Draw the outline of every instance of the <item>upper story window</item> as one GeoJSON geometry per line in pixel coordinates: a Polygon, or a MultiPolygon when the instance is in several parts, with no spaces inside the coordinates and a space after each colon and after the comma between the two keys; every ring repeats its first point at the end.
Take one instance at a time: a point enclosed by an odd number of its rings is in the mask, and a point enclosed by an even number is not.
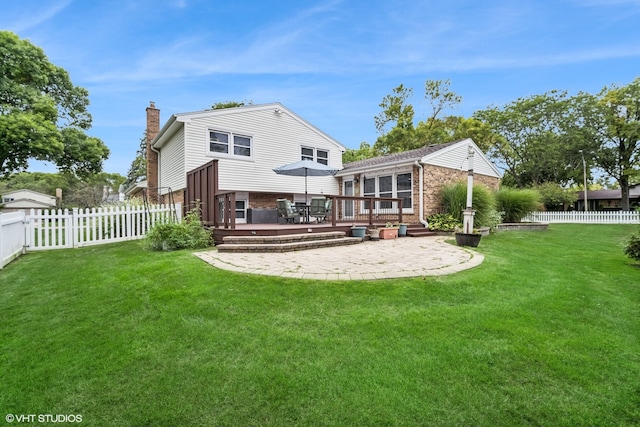
{"type": "Polygon", "coordinates": [[[251,137],[241,135],[237,135],[228,132],[214,131],[209,131],[209,152],[246,157],[251,157],[252,145],[252,141],[251,137]]]}
{"type": "Polygon", "coordinates": [[[329,152],[326,150],[318,149],[311,147],[301,147],[301,160],[308,160],[315,161],[322,164],[327,165],[329,164],[329,152]]]}

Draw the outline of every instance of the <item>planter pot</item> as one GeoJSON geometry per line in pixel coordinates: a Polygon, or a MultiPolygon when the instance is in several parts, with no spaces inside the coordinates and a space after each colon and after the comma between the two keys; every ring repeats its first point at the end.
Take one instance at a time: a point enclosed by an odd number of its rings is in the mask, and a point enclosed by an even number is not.
{"type": "Polygon", "coordinates": [[[351,227],[351,233],[353,237],[358,237],[364,240],[367,228],[363,226],[353,226],[355,227],[351,227]]]}
{"type": "Polygon", "coordinates": [[[381,228],[380,231],[380,238],[383,239],[394,239],[398,237],[398,229],[396,228],[381,228]]]}
{"type": "Polygon", "coordinates": [[[407,224],[400,224],[398,230],[398,236],[401,237],[406,237],[407,233],[407,224]]]}
{"type": "Polygon", "coordinates": [[[483,236],[489,236],[490,234],[490,228],[488,227],[480,227],[482,228],[478,228],[478,233],[482,235],[483,236]]]}
{"type": "Polygon", "coordinates": [[[369,229],[369,235],[371,240],[376,241],[380,239],[380,230],[376,228],[371,228],[373,229],[369,229]]]}
{"type": "Polygon", "coordinates": [[[455,233],[456,241],[457,246],[464,246],[477,247],[481,239],[482,235],[478,233],[455,233]]]}

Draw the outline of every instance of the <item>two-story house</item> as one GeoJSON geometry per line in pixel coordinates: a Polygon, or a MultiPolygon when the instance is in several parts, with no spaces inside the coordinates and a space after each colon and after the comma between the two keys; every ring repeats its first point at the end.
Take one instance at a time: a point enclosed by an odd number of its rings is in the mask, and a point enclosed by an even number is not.
{"type": "MultiPolygon", "coordinates": [[[[280,175],[273,172],[274,168],[303,159],[310,159],[342,170],[342,153],[346,150],[343,145],[281,104],[277,103],[200,111],[189,113],[173,114],[160,130],[160,110],[152,103],[147,109],[147,185],[149,193],[153,198],[155,190],[161,196],[172,192],[176,202],[184,202],[184,191],[187,187],[186,174],[214,159],[219,159],[218,176],[218,191],[236,191],[236,219],[240,224],[246,220],[246,211],[250,208],[273,208],[277,198],[285,197],[293,201],[304,201],[305,183],[303,178],[280,175]]],[[[339,182],[332,176],[308,179],[308,195],[339,194],[339,182]]]]}

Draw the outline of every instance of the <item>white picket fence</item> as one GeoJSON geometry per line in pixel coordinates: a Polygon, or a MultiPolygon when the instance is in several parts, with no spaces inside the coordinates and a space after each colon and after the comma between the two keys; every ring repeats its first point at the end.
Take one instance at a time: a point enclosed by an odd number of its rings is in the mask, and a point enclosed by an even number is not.
{"type": "Polygon", "coordinates": [[[601,224],[640,224],[640,212],[636,211],[594,211],[590,212],[578,211],[554,212],[535,212],[531,213],[524,218],[524,221],[552,223],[578,223],[601,224]]]}
{"type": "Polygon", "coordinates": [[[139,239],[143,238],[151,227],[158,223],[163,223],[172,219],[181,220],[181,205],[177,204],[173,206],[165,205],[145,206],[130,206],[65,210],[32,210],[26,215],[21,212],[9,213],[0,215],[1,220],[0,235],[0,268],[26,251],[31,251],[79,247],[139,239]]]}
{"type": "Polygon", "coordinates": [[[0,270],[10,262],[21,255],[25,252],[26,233],[25,232],[25,216],[24,212],[10,212],[12,213],[0,214],[0,270]]]}

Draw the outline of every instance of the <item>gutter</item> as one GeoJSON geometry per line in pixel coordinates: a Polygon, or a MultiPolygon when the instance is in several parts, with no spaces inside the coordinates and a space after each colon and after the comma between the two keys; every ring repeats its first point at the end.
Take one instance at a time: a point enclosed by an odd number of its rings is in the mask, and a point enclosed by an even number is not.
{"type": "Polygon", "coordinates": [[[414,164],[418,167],[420,171],[419,184],[419,222],[426,228],[430,227],[428,223],[424,217],[424,205],[423,184],[424,178],[423,174],[424,174],[423,166],[421,162],[416,160],[414,164]]]}

